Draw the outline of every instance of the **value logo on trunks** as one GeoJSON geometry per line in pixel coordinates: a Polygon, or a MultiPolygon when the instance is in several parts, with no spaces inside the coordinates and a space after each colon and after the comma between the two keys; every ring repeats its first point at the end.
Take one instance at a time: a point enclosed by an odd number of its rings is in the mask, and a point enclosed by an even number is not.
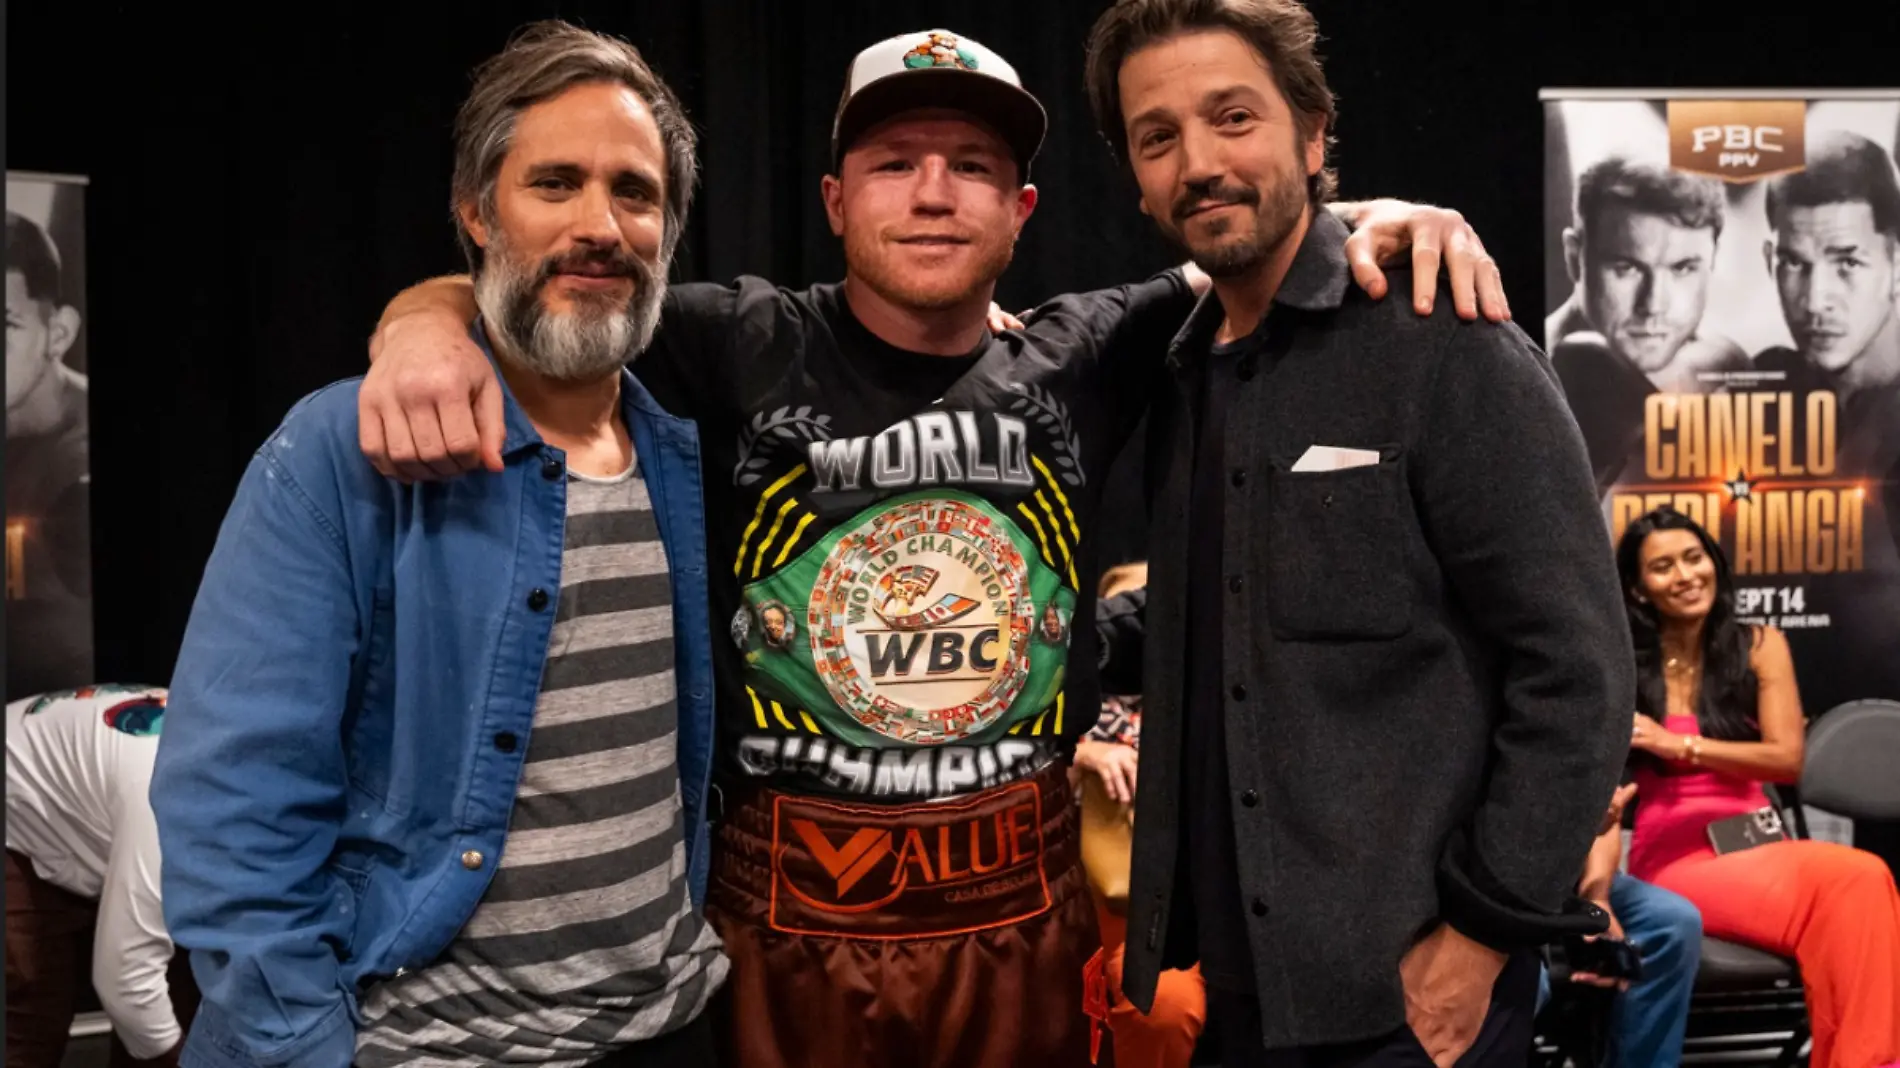
{"type": "Polygon", "coordinates": [[[807,610],[815,668],[836,705],[858,722],[885,737],[911,744],[939,744],[964,738],[990,725],[1010,707],[1031,675],[1030,642],[1035,613],[1027,578],[1028,565],[999,520],[954,498],[911,501],[877,513],[838,542],[818,574],[807,610]]]}
{"type": "Polygon", "coordinates": [[[792,933],[900,938],[941,936],[1018,922],[1047,910],[1051,902],[1044,866],[1042,795],[1036,782],[1024,782],[990,791],[966,803],[859,807],[785,795],[774,797],[773,863],[770,926],[792,933]]]}

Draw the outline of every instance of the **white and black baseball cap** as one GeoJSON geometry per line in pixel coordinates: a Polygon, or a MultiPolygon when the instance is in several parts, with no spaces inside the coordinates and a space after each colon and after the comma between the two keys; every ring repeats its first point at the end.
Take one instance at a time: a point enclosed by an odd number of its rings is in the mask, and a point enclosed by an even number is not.
{"type": "Polygon", "coordinates": [[[873,126],[901,112],[927,108],[948,108],[967,112],[993,127],[1013,149],[1024,180],[1045,136],[1048,118],[1040,102],[1022,86],[1016,70],[998,54],[981,43],[946,30],[937,29],[899,35],[865,48],[854,59],[847,72],[845,89],[834,121],[831,158],[835,168],[856,138],[873,126]]]}

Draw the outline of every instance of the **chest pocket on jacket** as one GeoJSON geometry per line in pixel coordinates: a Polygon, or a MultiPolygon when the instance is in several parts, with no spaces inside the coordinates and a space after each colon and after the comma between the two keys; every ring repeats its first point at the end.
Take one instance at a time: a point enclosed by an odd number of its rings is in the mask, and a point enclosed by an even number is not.
{"type": "Polygon", "coordinates": [[[1409,505],[1403,454],[1388,447],[1380,463],[1336,471],[1293,473],[1277,466],[1273,469],[1267,515],[1267,597],[1272,633],[1283,640],[1358,639],[1392,639],[1404,634],[1411,625],[1411,592],[1404,576],[1401,533],[1409,505]]]}

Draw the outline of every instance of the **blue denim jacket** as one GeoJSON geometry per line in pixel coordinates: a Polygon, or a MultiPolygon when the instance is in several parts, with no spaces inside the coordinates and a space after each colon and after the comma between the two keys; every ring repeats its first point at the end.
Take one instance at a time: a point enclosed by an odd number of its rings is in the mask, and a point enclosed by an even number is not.
{"type": "MultiPolygon", "coordinates": [[[[298,403],[249,464],[203,577],[174,677],[151,793],[162,841],[164,914],[175,942],[187,949],[205,1000],[182,1054],[185,1065],[215,1068],[288,1065],[341,1068],[353,1062],[359,992],[370,983],[435,959],[470,917],[496,869],[515,797],[560,588],[566,489],[563,453],[543,442],[511,395],[506,400],[505,470],[406,487],[376,474],[358,448],[357,379],[316,392],[298,403]]],[[[709,851],[705,816],[713,727],[703,500],[696,425],[666,414],[629,373],[623,380],[623,406],[670,564],[675,614],[679,708],[678,753],[692,899],[703,905],[709,851]]]]}

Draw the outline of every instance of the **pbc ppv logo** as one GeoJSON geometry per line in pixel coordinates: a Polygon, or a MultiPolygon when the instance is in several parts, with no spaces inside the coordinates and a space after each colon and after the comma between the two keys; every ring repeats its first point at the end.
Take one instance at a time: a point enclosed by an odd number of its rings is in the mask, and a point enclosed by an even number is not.
{"type": "Polygon", "coordinates": [[[1805,165],[1805,101],[1722,100],[1670,100],[1668,106],[1672,169],[1737,182],[1747,182],[1802,169],[1805,165]]]}
{"type": "Polygon", "coordinates": [[[868,809],[784,796],[775,798],[773,858],[772,925],[779,930],[919,937],[1017,921],[1048,908],[1049,894],[1043,869],[1042,803],[1036,783],[1018,783],[963,805],[929,804],[868,809]]]}

